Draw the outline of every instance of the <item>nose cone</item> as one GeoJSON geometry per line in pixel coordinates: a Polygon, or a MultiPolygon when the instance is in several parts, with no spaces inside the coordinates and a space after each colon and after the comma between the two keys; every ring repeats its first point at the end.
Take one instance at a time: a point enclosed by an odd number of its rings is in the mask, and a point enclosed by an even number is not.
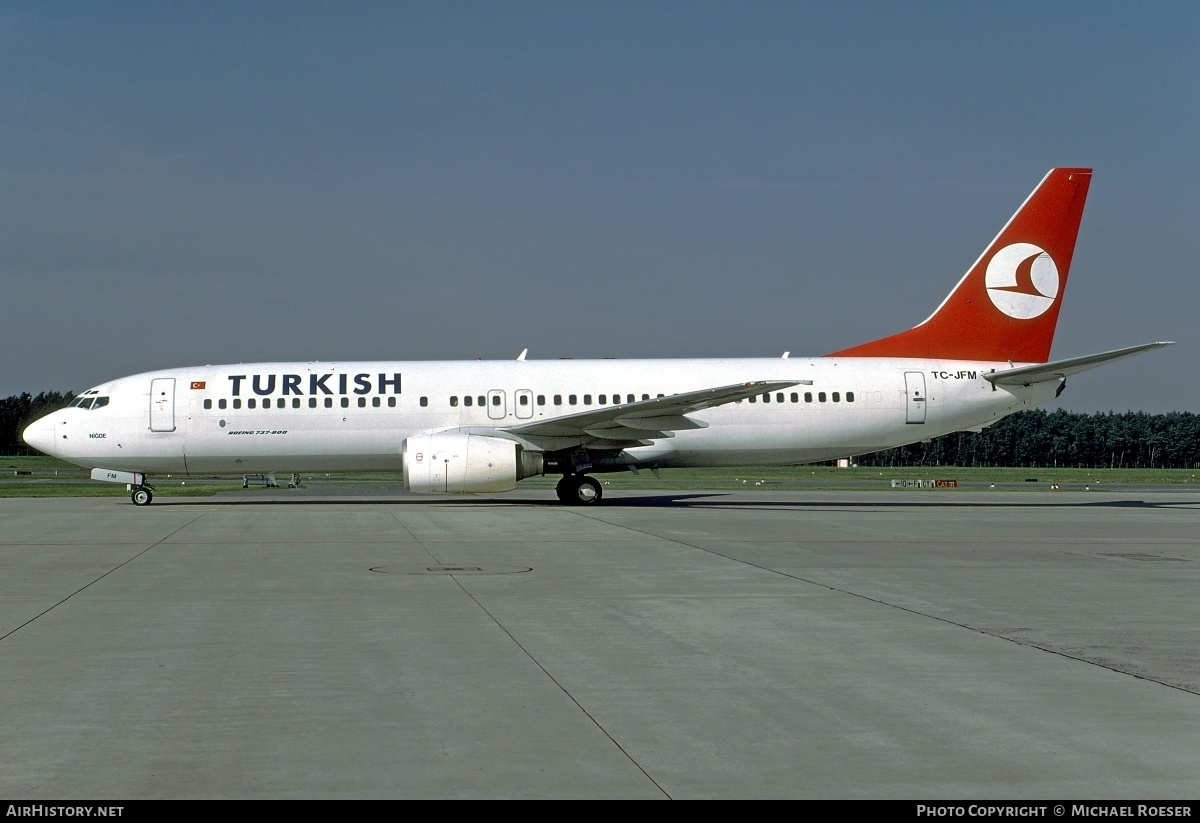
{"type": "Polygon", "coordinates": [[[31,423],[24,431],[22,435],[23,439],[27,444],[44,453],[53,456],[57,456],[57,444],[55,434],[54,415],[48,415],[31,423]]]}

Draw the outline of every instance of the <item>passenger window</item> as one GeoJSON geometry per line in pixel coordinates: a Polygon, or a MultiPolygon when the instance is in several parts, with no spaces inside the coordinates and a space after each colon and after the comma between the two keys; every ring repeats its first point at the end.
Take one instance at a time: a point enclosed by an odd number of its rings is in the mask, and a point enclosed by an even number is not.
{"type": "Polygon", "coordinates": [[[519,405],[524,406],[529,406],[529,398],[527,395],[521,394],[518,400],[519,405]]]}
{"type": "Polygon", "coordinates": [[[795,403],[799,403],[799,394],[793,391],[790,395],[790,402],[795,403]]]}
{"type": "MultiPolygon", "coordinates": [[[[463,406],[469,407],[473,405],[473,397],[469,396],[464,396],[463,401],[463,406]]],[[[453,401],[452,404],[453,406],[453,401]]]]}
{"type": "Polygon", "coordinates": [[[342,408],[348,408],[350,404],[348,397],[342,397],[340,404],[342,408]]]}
{"type": "Polygon", "coordinates": [[[606,403],[607,395],[601,394],[598,398],[598,405],[605,405],[606,403]]]}
{"type": "Polygon", "coordinates": [[[748,398],[747,398],[750,403],[756,403],[757,401],[757,396],[752,395],[748,398]]]}
{"type": "Polygon", "coordinates": [[[397,402],[395,396],[389,396],[388,401],[388,408],[394,408],[397,402]]]}
{"type": "Polygon", "coordinates": [[[836,403],[841,401],[840,400],[840,393],[838,392],[833,392],[832,395],[832,401],[836,403]]]}
{"type": "Polygon", "coordinates": [[[361,409],[366,407],[366,397],[358,397],[358,405],[361,409]]]}
{"type": "Polygon", "coordinates": [[[826,393],[824,392],[819,392],[818,395],[818,401],[822,403],[826,402],[826,393]]]}
{"type": "Polygon", "coordinates": [[[499,406],[501,402],[501,399],[499,395],[496,395],[491,398],[493,406],[499,406]]]}
{"type": "Polygon", "coordinates": [[[267,408],[271,408],[271,402],[270,398],[264,398],[262,402],[262,408],[266,409],[267,408]]]}
{"type": "Polygon", "coordinates": [[[635,395],[631,394],[628,394],[626,400],[627,403],[634,403],[635,401],[635,395]]]}
{"type": "Polygon", "coordinates": [[[452,407],[457,407],[459,401],[457,396],[451,396],[449,399],[449,405],[452,407]]]}
{"type": "Polygon", "coordinates": [[[205,399],[203,404],[203,408],[207,410],[212,408],[212,403],[211,399],[205,399]]]}
{"type": "Polygon", "coordinates": [[[422,407],[428,407],[428,397],[422,396],[419,400],[419,405],[422,407]]]}
{"type": "Polygon", "coordinates": [[[372,406],[376,408],[381,407],[381,398],[375,396],[372,400],[372,406]]]}
{"type": "Polygon", "coordinates": [[[218,399],[218,409],[227,409],[227,401],[224,399],[218,399]]]}
{"type": "Polygon", "coordinates": [[[813,396],[811,392],[804,392],[804,401],[807,403],[813,403],[813,396]]]}
{"type": "Polygon", "coordinates": [[[770,403],[771,401],[771,397],[770,393],[763,393],[762,398],[764,403],[770,403]]]}
{"type": "Polygon", "coordinates": [[[573,394],[568,396],[568,403],[572,406],[577,405],[578,399],[577,395],[573,394]]]}
{"type": "Polygon", "coordinates": [[[644,393],[641,398],[643,401],[648,400],[650,399],[650,395],[644,393]]]}
{"type": "Polygon", "coordinates": [[[562,406],[562,396],[555,394],[553,400],[554,398],[554,405],[558,406],[562,406]]]}
{"type": "Polygon", "coordinates": [[[232,407],[235,409],[240,409],[242,405],[242,400],[235,398],[232,402],[232,407]]]}
{"type": "Polygon", "coordinates": [[[317,408],[318,405],[317,398],[313,397],[309,399],[309,408],[317,408]]]}
{"type": "Polygon", "coordinates": [[[293,398],[292,407],[297,409],[301,407],[301,402],[300,398],[293,398]]]}
{"type": "Polygon", "coordinates": [[[854,392],[846,392],[846,402],[854,402],[855,398],[854,392]]]}
{"type": "Polygon", "coordinates": [[[324,406],[327,408],[333,408],[333,399],[330,397],[325,397],[324,400],[324,406]]]}
{"type": "Polygon", "coordinates": [[[477,405],[481,407],[486,406],[486,396],[480,395],[477,399],[477,405]]]}
{"type": "Polygon", "coordinates": [[[776,401],[780,403],[784,403],[784,394],[781,392],[776,394],[776,401]]]}
{"type": "Polygon", "coordinates": [[[252,409],[256,408],[256,399],[252,398],[247,400],[247,408],[252,409]]]}
{"type": "Polygon", "coordinates": [[[589,394],[585,394],[583,398],[584,402],[584,405],[592,405],[592,396],[589,394]]]}
{"type": "Polygon", "coordinates": [[[546,403],[545,396],[538,394],[536,400],[537,406],[544,406],[546,403]]]}

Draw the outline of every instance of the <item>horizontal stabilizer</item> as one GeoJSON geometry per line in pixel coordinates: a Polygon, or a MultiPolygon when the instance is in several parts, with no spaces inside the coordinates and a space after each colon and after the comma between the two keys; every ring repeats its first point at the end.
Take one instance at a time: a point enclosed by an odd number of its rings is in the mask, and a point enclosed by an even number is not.
{"type": "Polygon", "coordinates": [[[1157,342],[1132,347],[1041,364],[1032,365],[994,372],[982,375],[987,380],[997,385],[1015,385],[1026,386],[1045,381],[1059,379],[1144,352],[1172,345],[1172,342],[1157,342]]]}

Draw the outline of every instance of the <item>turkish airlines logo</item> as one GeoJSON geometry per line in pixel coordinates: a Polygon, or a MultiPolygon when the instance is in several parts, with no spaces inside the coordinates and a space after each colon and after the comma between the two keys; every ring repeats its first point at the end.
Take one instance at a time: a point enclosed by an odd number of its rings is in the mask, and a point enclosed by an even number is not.
{"type": "Polygon", "coordinates": [[[1057,266],[1047,252],[1032,243],[1014,243],[999,250],[992,258],[987,267],[985,281],[988,295],[994,305],[1004,314],[1015,319],[1033,319],[1044,313],[1053,305],[1060,288],[1060,280],[1057,266]]]}

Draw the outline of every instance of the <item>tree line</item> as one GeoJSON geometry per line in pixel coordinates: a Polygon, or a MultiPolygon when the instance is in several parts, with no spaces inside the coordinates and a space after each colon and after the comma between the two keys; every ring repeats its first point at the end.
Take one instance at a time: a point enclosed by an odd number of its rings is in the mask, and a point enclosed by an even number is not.
{"type": "Polygon", "coordinates": [[[1182,411],[1160,414],[1137,412],[1084,414],[1065,411],[1026,410],[1004,418],[979,432],[959,432],[898,448],[855,457],[858,465],[883,467],[926,466],[1064,468],[1200,468],[1200,415],[1182,411]]]}
{"type": "MultiPolygon", "coordinates": [[[[1027,410],[1008,416],[979,432],[960,432],[901,447],[855,457],[855,462],[863,466],[890,467],[916,466],[1126,468],[1200,468],[1200,415],[1182,411],[1154,415],[1143,412],[1077,414],[1065,411],[1027,410]]],[[[25,426],[34,419],[71,403],[74,393],[42,392],[32,397],[28,392],[0,400],[0,455],[20,455],[36,453],[19,438],[25,426]]]]}
{"type": "Polygon", "coordinates": [[[37,454],[36,450],[29,447],[21,440],[21,433],[28,424],[39,417],[66,406],[75,398],[74,393],[42,392],[35,396],[25,393],[8,397],[0,401],[0,455],[20,455],[37,454]]]}

